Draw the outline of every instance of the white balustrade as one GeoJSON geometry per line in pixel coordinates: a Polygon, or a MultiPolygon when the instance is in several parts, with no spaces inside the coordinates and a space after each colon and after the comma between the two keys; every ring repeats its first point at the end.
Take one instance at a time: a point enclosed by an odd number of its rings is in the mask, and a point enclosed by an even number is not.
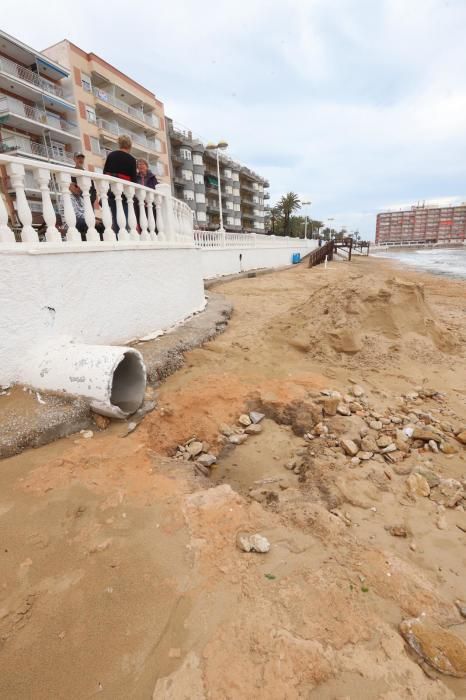
{"type": "Polygon", "coordinates": [[[9,208],[5,199],[0,196],[0,245],[16,243],[13,227],[19,225],[21,242],[43,244],[39,239],[37,228],[45,222],[47,228],[45,238],[47,243],[59,244],[63,242],[100,244],[139,243],[168,246],[194,247],[193,216],[192,211],[188,205],[172,196],[169,185],[161,184],[155,190],[103,174],[79,170],[60,164],[46,163],[14,155],[0,154],[0,166],[5,167],[9,178],[9,186],[5,183],[4,192],[13,191],[14,205],[11,209],[12,215],[15,209],[17,220],[10,221],[9,208]],[[70,191],[71,177],[75,177],[82,192],[82,201],[87,231],[83,242],[76,226],[76,216],[70,191]],[[27,184],[32,178],[37,184],[41,199],[34,198],[33,189],[29,189],[26,197],[27,184]],[[104,229],[102,242],[96,227],[96,217],[101,219],[104,229]],[[97,193],[96,210],[91,199],[92,183],[97,193]],[[139,204],[137,217],[134,203],[139,204]],[[117,232],[112,228],[116,224],[117,232]],[[115,214],[115,223],[112,210],[115,214]]]}
{"type": "Polygon", "coordinates": [[[254,232],[250,233],[229,232],[194,230],[194,237],[195,246],[199,248],[247,248],[266,247],[270,248],[285,247],[295,248],[296,246],[309,248],[313,246],[310,241],[306,239],[260,234],[254,232]]]}

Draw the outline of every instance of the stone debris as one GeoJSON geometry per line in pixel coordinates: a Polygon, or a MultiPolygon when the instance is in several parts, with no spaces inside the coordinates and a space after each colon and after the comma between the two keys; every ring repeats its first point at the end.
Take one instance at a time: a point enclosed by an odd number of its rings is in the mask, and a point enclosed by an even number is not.
{"type": "Polygon", "coordinates": [[[186,446],[187,451],[192,458],[196,457],[202,453],[203,449],[203,443],[195,440],[191,442],[186,446]]]}
{"type": "Polygon", "coordinates": [[[216,463],[217,459],[214,455],[208,453],[204,453],[197,457],[196,462],[201,465],[205,467],[210,467],[216,463]]]}
{"type": "Polygon", "coordinates": [[[327,397],[322,400],[322,404],[324,415],[331,417],[336,415],[339,404],[339,399],[334,397],[327,397]]]}
{"type": "Polygon", "coordinates": [[[399,627],[400,633],[418,658],[426,662],[433,668],[441,673],[460,678],[466,677],[466,643],[459,637],[452,632],[441,627],[420,617],[404,620],[399,627]]]}
{"type": "Polygon", "coordinates": [[[268,539],[259,534],[238,533],[236,539],[236,543],[239,549],[245,552],[267,553],[270,549],[270,544],[268,539]]]}
{"type": "Polygon", "coordinates": [[[372,452],[364,451],[360,451],[357,453],[357,457],[361,460],[366,461],[370,460],[373,456],[373,454],[372,452]]]}
{"type": "Polygon", "coordinates": [[[88,439],[93,438],[94,433],[93,432],[92,430],[83,430],[82,429],[81,434],[84,439],[88,439]]]}
{"type": "Polygon", "coordinates": [[[253,424],[257,424],[261,422],[265,417],[265,414],[259,412],[253,411],[248,414],[253,424]]]}
{"type": "Polygon", "coordinates": [[[251,424],[251,425],[245,428],[245,434],[250,435],[256,435],[261,433],[262,431],[262,426],[258,424],[251,424]]]}
{"type": "Polygon", "coordinates": [[[434,441],[437,443],[441,443],[441,436],[428,427],[415,427],[412,434],[412,438],[415,440],[421,440],[425,442],[434,441]]]}
{"type": "Polygon", "coordinates": [[[359,450],[359,449],[355,442],[349,439],[342,439],[340,442],[341,447],[342,447],[346,454],[352,457],[356,456],[358,454],[359,450]]]}
{"type": "Polygon", "coordinates": [[[395,525],[391,526],[386,526],[386,530],[393,536],[397,537],[406,538],[409,534],[407,529],[405,526],[399,525],[395,525]]]}
{"type": "Polygon", "coordinates": [[[377,438],[376,442],[378,447],[382,449],[387,447],[392,444],[392,438],[386,435],[381,435],[381,436],[377,438]]]}
{"type": "Polygon", "coordinates": [[[235,433],[235,432],[234,428],[229,425],[225,424],[221,424],[220,427],[220,433],[226,437],[229,437],[235,433]]]}
{"type": "Polygon", "coordinates": [[[383,455],[393,453],[397,451],[397,447],[395,443],[391,443],[379,451],[383,455]]]}
{"type": "Polygon", "coordinates": [[[251,418],[247,414],[243,414],[239,417],[238,422],[239,424],[245,427],[248,427],[252,422],[251,418]]]}
{"type": "Polygon", "coordinates": [[[455,604],[458,610],[463,618],[466,618],[466,602],[458,600],[457,601],[456,599],[455,604]]]}
{"type": "Polygon", "coordinates": [[[245,434],[234,434],[229,437],[229,442],[232,444],[236,445],[240,445],[246,442],[248,436],[245,434]]]}
{"type": "Polygon", "coordinates": [[[373,438],[369,436],[366,436],[362,438],[361,443],[361,449],[364,451],[373,453],[378,451],[378,447],[376,442],[373,438]]]}
{"type": "Polygon", "coordinates": [[[379,420],[373,420],[369,421],[369,427],[374,430],[382,430],[383,426],[382,422],[379,420]]]}
{"type": "Polygon", "coordinates": [[[337,410],[336,408],[338,414],[344,416],[351,416],[351,411],[348,405],[341,403],[337,406],[337,410]]]}
{"type": "Polygon", "coordinates": [[[429,440],[428,443],[428,445],[432,452],[437,453],[439,453],[439,449],[435,440],[429,440]]]}
{"type": "Polygon", "coordinates": [[[355,384],[351,389],[352,394],[357,398],[364,396],[365,392],[363,388],[359,385],[355,384]]]}
{"type": "Polygon", "coordinates": [[[417,473],[413,473],[408,476],[406,481],[406,485],[407,489],[409,495],[413,497],[419,496],[428,497],[430,494],[430,489],[429,485],[427,481],[421,474],[417,473]]]}
{"type": "Polygon", "coordinates": [[[456,435],[456,438],[461,444],[466,445],[466,429],[464,429],[456,435]]]}

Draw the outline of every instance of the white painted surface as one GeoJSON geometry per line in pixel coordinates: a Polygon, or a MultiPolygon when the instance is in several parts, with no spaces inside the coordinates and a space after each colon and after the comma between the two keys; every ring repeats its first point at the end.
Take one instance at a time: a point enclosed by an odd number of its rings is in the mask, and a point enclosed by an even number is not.
{"type": "Polygon", "coordinates": [[[292,264],[292,254],[299,252],[302,257],[318,246],[318,242],[313,240],[305,242],[297,238],[298,242],[294,247],[286,247],[282,246],[275,248],[260,247],[254,248],[234,248],[228,249],[210,248],[200,249],[203,279],[211,279],[215,277],[227,275],[245,271],[286,266],[292,264]]]}
{"type": "Polygon", "coordinates": [[[199,253],[193,248],[161,248],[151,243],[100,243],[94,244],[41,244],[19,244],[0,247],[0,385],[21,380],[20,375],[22,364],[31,348],[50,338],[68,337],[77,343],[96,344],[121,344],[155,331],[167,329],[202,308],[205,302],[202,278],[199,266],[199,253]]]}

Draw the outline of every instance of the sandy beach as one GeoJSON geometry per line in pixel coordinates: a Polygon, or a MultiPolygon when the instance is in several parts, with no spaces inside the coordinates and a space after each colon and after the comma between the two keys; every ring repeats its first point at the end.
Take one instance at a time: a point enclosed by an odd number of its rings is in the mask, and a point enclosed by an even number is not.
{"type": "Polygon", "coordinates": [[[158,405],[129,435],[126,423],[114,423],[87,439],[80,434],[3,461],[0,472],[0,697],[8,700],[106,698],[113,700],[287,699],[330,700],[444,700],[466,697],[466,282],[418,272],[387,260],[355,257],[352,263],[337,262],[310,270],[304,265],[262,276],[220,282],[214,288],[234,304],[234,314],[224,334],[186,355],[185,366],[149,393],[158,405]],[[241,551],[236,542],[240,532],[259,533],[271,542],[268,554],[241,551]],[[218,462],[204,471],[187,459],[193,437],[218,462]],[[239,417],[252,411],[265,414],[258,431],[233,444],[230,437],[244,435],[239,417]]]}

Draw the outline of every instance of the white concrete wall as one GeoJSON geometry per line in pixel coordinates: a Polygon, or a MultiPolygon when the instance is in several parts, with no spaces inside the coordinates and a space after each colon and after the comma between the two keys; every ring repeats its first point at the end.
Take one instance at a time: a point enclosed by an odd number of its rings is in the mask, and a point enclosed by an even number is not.
{"type": "Polygon", "coordinates": [[[30,349],[42,341],[55,337],[70,337],[76,342],[100,344],[117,344],[169,328],[204,306],[204,290],[198,263],[198,252],[193,248],[157,248],[152,244],[101,244],[85,244],[40,244],[33,246],[18,243],[9,248],[0,248],[0,385],[20,380],[20,367],[30,349]]]}
{"type": "Polygon", "coordinates": [[[215,277],[233,274],[245,271],[286,266],[292,263],[292,254],[299,252],[302,257],[319,245],[315,240],[304,242],[299,239],[295,247],[279,247],[271,248],[265,247],[249,248],[229,248],[225,249],[215,248],[200,248],[203,279],[211,279],[215,277]]]}

